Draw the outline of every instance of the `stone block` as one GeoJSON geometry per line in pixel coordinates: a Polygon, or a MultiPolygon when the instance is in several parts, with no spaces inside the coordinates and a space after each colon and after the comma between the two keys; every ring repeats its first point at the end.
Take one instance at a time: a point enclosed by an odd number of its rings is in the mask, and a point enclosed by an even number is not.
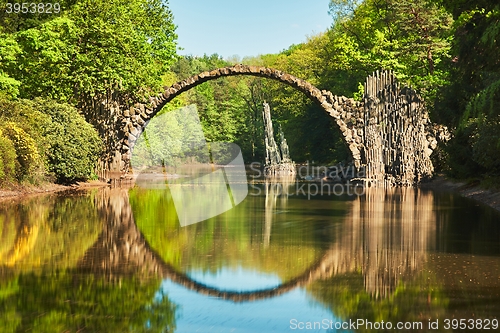
{"type": "Polygon", "coordinates": [[[136,121],[139,125],[143,126],[145,124],[145,120],[140,116],[138,116],[136,117],[136,121]]]}
{"type": "Polygon", "coordinates": [[[323,101],[321,104],[322,108],[326,110],[331,112],[330,110],[332,110],[331,103],[330,105],[327,101],[323,101]]]}
{"type": "Polygon", "coordinates": [[[134,128],[130,130],[129,134],[135,138],[137,138],[139,136],[140,132],[137,128],[134,128]]]}
{"type": "Polygon", "coordinates": [[[336,110],[334,109],[330,111],[330,116],[331,116],[336,119],[340,119],[340,113],[336,110]]]}

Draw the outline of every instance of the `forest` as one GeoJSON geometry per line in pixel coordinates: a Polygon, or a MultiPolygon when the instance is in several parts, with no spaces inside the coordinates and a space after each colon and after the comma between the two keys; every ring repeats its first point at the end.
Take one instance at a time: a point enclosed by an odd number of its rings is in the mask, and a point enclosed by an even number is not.
{"type": "MultiPolygon", "coordinates": [[[[423,96],[433,122],[446,125],[452,134],[452,140],[435,151],[432,157],[437,170],[451,177],[498,185],[500,176],[500,109],[495,105],[500,99],[500,6],[492,1],[410,0],[331,0],[329,10],[333,22],[329,29],[277,54],[267,54],[239,59],[224,59],[216,54],[200,56],[179,56],[174,12],[169,9],[167,1],[149,0],[107,2],[102,0],[61,0],[61,12],[49,15],[41,13],[7,13],[7,1],[0,6],[0,186],[7,187],[17,184],[37,184],[45,181],[65,183],[96,178],[95,165],[105,148],[103,138],[92,125],[97,121],[83,106],[89,98],[105,101],[110,94],[119,95],[124,109],[162,91],[163,87],[204,71],[239,63],[275,68],[296,76],[334,94],[360,99],[363,95],[363,82],[374,70],[393,69],[401,83],[414,88],[423,96]]],[[[260,78],[239,76],[206,82],[183,94],[164,108],[164,113],[187,104],[196,103],[207,141],[235,141],[241,148],[246,162],[263,162],[265,156],[262,110],[264,100],[270,104],[275,126],[281,126],[289,144],[292,160],[299,162],[336,163],[349,161],[349,153],[332,119],[302,94],[280,83],[260,78]]]]}

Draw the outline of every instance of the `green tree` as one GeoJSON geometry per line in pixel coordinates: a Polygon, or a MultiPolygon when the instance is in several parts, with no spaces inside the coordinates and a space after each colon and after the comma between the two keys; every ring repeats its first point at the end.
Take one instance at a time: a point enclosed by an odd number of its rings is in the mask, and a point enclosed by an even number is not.
{"type": "MultiPolygon", "coordinates": [[[[218,141],[229,142],[239,142],[243,136],[247,134],[247,116],[245,101],[243,97],[248,94],[248,90],[245,79],[240,77],[225,77],[203,83],[188,91],[185,101],[186,104],[196,104],[207,142],[214,142],[218,141]]],[[[182,79],[207,71],[232,65],[215,54],[210,56],[196,57],[187,56],[180,59],[172,68],[178,78],[182,79]]]]}
{"type": "Polygon", "coordinates": [[[332,0],[330,4],[331,12],[344,13],[343,17],[337,16],[332,29],[345,39],[349,39],[359,53],[353,60],[356,67],[365,70],[365,75],[377,69],[393,69],[404,82],[409,83],[421,91],[425,99],[433,99],[439,86],[446,82],[447,67],[450,57],[449,53],[452,33],[451,27],[452,17],[443,7],[430,0],[385,0],[381,1],[367,0],[360,3],[353,1],[332,0]],[[347,2],[349,10],[334,11],[342,3],[346,9],[347,2]]]}
{"type": "Polygon", "coordinates": [[[137,1],[133,2],[121,1],[110,3],[97,0],[80,0],[60,16],[40,24],[32,28],[12,33],[20,48],[16,66],[7,66],[2,69],[11,77],[21,81],[21,96],[30,98],[39,96],[74,102],[81,101],[82,96],[93,95],[98,92],[103,93],[116,86],[122,91],[136,97],[147,96],[161,85],[161,77],[175,58],[176,46],[175,28],[172,15],[165,3],[160,1],[137,1]]]}
{"type": "Polygon", "coordinates": [[[449,75],[449,84],[443,87],[440,95],[436,102],[437,114],[440,120],[455,129],[455,136],[448,149],[450,169],[452,175],[458,177],[467,177],[482,178],[486,175],[497,176],[500,171],[500,141],[498,120],[499,114],[497,104],[500,98],[500,64],[497,60],[497,55],[500,50],[499,38],[500,32],[500,5],[487,1],[478,1],[473,3],[461,1],[454,2],[445,0],[441,2],[455,18],[454,33],[452,48],[453,60],[449,75]]]}

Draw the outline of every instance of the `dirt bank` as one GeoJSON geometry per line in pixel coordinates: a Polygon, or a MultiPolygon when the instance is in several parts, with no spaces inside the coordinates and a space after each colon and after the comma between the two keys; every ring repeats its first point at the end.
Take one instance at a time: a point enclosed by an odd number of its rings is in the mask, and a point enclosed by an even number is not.
{"type": "MultiPolygon", "coordinates": [[[[427,188],[437,190],[453,191],[459,193],[463,196],[473,199],[488,205],[500,212],[500,191],[486,190],[477,185],[472,185],[462,181],[457,181],[448,179],[443,176],[438,176],[431,182],[422,184],[420,188],[427,188]]],[[[110,186],[107,183],[98,181],[90,181],[88,182],[83,182],[68,186],[48,183],[40,186],[18,186],[8,189],[0,189],[0,201],[11,199],[22,198],[35,195],[45,194],[71,190],[110,186]]]]}
{"type": "Polygon", "coordinates": [[[463,181],[456,181],[448,179],[442,176],[438,176],[433,181],[421,185],[421,188],[429,188],[439,190],[444,190],[453,191],[458,193],[465,197],[467,197],[488,205],[496,210],[500,211],[500,191],[496,190],[488,190],[480,187],[479,185],[469,184],[463,181]]]}
{"type": "Polygon", "coordinates": [[[71,185],[63,185],[48,183],[42,185],[36,186],[23,186],[19,185],[13,186],[7,189],[0,189],[0,201],[2,201],[27,197],[37,195],[52,193],[70,190],[79,189],[108,186],[108,184],[103,182],[95,181],[91,181],[87,182],[79,182],[75,184],[71,185]]]}

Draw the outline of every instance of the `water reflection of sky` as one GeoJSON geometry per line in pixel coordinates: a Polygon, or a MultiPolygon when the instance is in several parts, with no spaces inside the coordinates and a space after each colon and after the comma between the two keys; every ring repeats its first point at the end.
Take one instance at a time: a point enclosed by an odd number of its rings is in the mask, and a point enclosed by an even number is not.
{"type": "MultiPolygon", "coordinates": [[[[176,326],[176,332],[288,332],[293,331],[289,322],[293,319],[303,322],[320,322],[324,320],[336,320],[330,311],[310,298],[304,288],[298,288],[280,296],[262,300],[238,303],[198,294],[168,280],[164,280],[161,287],[164,294],[168,296],[169,300],[179,306],[177,313],[176,326]]],[[[278,286],[282,280],[275,274],[271,274],[240,268],[236,269],[223,268],[214,273],[197,270],[189,271],[189,276],[199,282],[222,290],[241,291],[258,290],[278,286]]],[[[310,332],[327,332],[324,330],[306,330],[310,332]]]]}

